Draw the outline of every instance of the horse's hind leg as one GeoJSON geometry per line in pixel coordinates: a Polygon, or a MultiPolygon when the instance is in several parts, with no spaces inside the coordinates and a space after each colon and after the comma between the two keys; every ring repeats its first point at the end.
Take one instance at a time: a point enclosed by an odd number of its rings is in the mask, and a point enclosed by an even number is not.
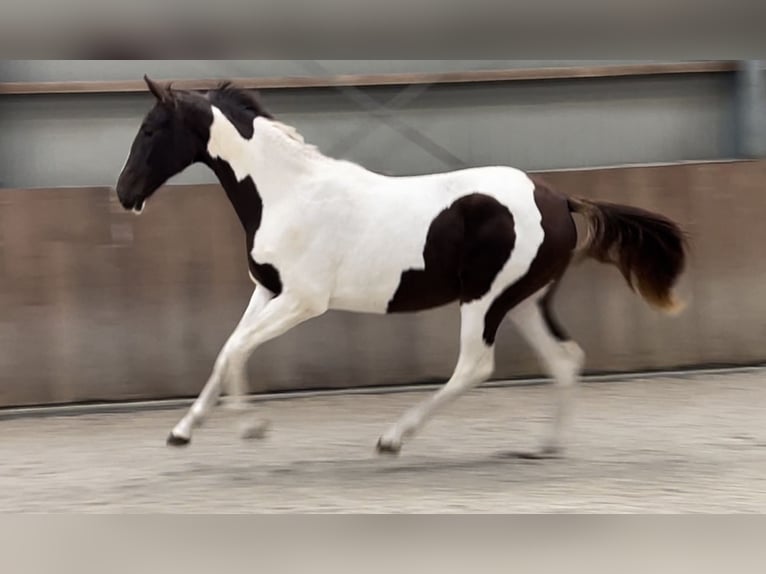
{"type": "Polygon", "coordinates": [[[569,338],[553,317],[550,305],[553,289],[542,297],[532,297],[513,309],[509,316],[525,339],[537,355],[546,372],[553,378],[557,396],[553,422],[550,433],[543,444],[541,455],[546,456],[559,454],[562,450],[564,437],[570,425],[573,396],[578,378],[584,362],[584,354],[580,346],[569,338]]]}
{"type": "Polygon", "coordinates": [[[483,339],[485,313],[487,308],[487,302],[482,300],[462,305],[461,312],[460,354],[453,374],[447,383],[437,392],[402,416],[378,441],[377,448],[380,453],[398,453],[404,440],[412,436],[431,418],[440,410],[470,389],[483,382],[492,374],[494,367],[494,345],[489,344],[483,339]]]}

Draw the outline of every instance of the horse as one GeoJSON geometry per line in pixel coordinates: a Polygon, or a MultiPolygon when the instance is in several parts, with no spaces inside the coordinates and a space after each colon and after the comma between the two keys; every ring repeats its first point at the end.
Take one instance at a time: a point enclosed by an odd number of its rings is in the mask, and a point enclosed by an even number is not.
{"type": "MultiPolygon", "coordinates": [[[[115,187],[122,208],[140,213],[157,188],[195,162],[204,164],[216,174],[244,229],[249,275],[255,286],[243,316],[219,352],[207,382],[190,408],[171,430],[167,445],[185,446],[225,389],[235,407],[247,410],[246,362],[258,346],[329,310],[377,314],[417,312],[457,303],[460,311],[459,354],[452,376],[439,390],[403,414],[376,442],[379,454],[395,454],[441,409],[493,375],[496,332],[507,315],[534,351],[557,390],[553,422],[537,454],[542,457],[562,455],[574,388],[581,374],[586,355],[553,315],[552,300],[567,268],[586,257],[618,268],[629,286],[653,308],[672,314],[681,308],[674,288],[685,267],[687,239],[679,224],[662,215],[639,208],[566,195],[521,170],[508,166],[477,167],[415,176],[386,176],[350,161],[329,157],[307,142],[296,129],[276,119],[263,107],[257,93],[225,82],[208,91],[179,90],[143,77],[156,102],[142,121],[115,187]],[[574,215],[585,221],[585,237],[580,241],[574,215]]],[[[245,437],[263,436],[266,422],[259,420],[243,429],[245,437]]]]}

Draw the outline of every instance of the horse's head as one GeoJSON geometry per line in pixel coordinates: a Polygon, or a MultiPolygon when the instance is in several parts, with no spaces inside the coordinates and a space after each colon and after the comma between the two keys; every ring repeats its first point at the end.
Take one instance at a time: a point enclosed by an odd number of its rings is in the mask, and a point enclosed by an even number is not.
{"type": "Polygon", "coordinates": [[[120,201],[124,208],[140,213],[147,199],[170,178],[179,173],[192,164],[205,158],[207,141],[212,117],[208,100],[201,94],[182,91],[174,91],[168,86],[162,86],[143,76],[157,102],[144,119],[130,149],[129,155],[118,179],[116,190],[120,201]]]}

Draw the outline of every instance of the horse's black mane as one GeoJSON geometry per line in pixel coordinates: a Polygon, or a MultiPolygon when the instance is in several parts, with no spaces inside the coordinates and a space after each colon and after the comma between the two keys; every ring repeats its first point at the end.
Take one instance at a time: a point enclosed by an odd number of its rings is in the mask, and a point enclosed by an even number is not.
{"type": "Polygon", "coordinates": [[[213,103],[220,104],[226,104],[247,110],[257,115],[272,119],[274,118],[263,106],[260,102],[255,92],[251,90],[246,90],[236,86],[229,80],[221,82],[214,90],[208,92],[208,97],[213,103]]]}

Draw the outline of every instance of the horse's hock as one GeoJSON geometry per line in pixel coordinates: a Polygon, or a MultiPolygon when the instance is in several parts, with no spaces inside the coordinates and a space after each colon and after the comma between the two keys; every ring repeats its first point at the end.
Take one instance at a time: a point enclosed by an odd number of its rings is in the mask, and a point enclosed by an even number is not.
{"type": "MultiPolygon", "coordinates": [[[[114,198],[108,189],[2,190],[2,231],[2,336],[0,406],[15,405],[190,396],[198,393],[223,342],[240,317],[252,288],[242,262],[242,231],[218,186],[186,186],[158,194],[148,215],[139,219],[114,208],[114,198]],[[186,194],[183,202],[173,202],[178,193],[186,194]],[[115,257],[118,250],[131,252],[115,257]]],[[[627,289],[615,269],[586,262],[587,273],[575,267],[564,280],[555,303],[560,316],[587,354],[586,371],[628,371],[717,364],[746,364],[762,362],[766,307],[760,288],[766,265],[762,252],[766,234],[762,221],[766,203],[761,184],[766,178],[766,161],[734,161],[660,166],[546,172],[542,178],[565,193],[644,207],[674,218],[690,232],[691,259],[679,293],[689,304],[683,315],[671,318],[653,311],[627,289]]],[[[329,313],[258,349],[250,363],[254,391],[403,384],[446,378],[453,369],[457,348],[458,316],[455,306],[418,315],[376,316],[329,313]]],[[[499,334],[495,379],[540,374],[537,362],[506,321],[499,334]]]]}

